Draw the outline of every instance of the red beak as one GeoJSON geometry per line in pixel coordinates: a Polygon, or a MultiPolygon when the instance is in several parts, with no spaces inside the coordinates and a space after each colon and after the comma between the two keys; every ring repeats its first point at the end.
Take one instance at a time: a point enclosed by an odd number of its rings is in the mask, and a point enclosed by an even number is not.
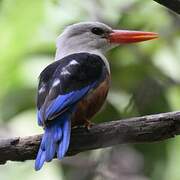
{"type": "Polygon", "coordinates": [[[158,33],[150,32],[137,31],[121,30],[113,30],[112,34],[111,32],[108,38],[111,44],[112,43],[118,44],[125,43],[132,43],[144,41],[158,38],[158,33]]]}

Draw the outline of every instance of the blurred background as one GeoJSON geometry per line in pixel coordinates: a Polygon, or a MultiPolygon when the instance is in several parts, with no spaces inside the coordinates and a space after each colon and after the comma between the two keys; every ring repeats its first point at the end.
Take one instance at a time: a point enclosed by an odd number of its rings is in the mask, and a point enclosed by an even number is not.
{"type": "MultiPolygon", "coordinates": [[[[65,26],[76,22],[94,20],[104,22],[115,28],[130,29],[136,30],[153,31],[160,33],[160,39],[137,44],[125,45],[112,50],[107,55],[111,65],[112,75],[112,87],[107,99],[106,105],[98,115],[94,119],[97,123],[135,116],[179,110],[180,108],[180,24],[179,17],[160,5],[151,0],[146,1],[138,0],[113,0],[109,1],[105,0],[40,0],[36,1],[18,0],[0,0],[0,7],[0,93],[0,137],[23,136],[42,133],[42,129],[36,124],[36,115],[35,104],[38,76],[44,67],[53,62],[55,51],[55,41],[57,36],[61,33],[65,26]]],[[[162,180],[180,180],[180,136],[169,140],[157,143],[134,145],[120,145],[115,147],[97,150],[81,153],[73,157],[69,157],[60,162],[56,160],[50,163],[46,164],[40,172],[35,172],[33,168],[35,161],[17,162],[9,162],[5,165],[0,166],[0,180],[37,180],[41,179],[52,180],[162,180]]]]}

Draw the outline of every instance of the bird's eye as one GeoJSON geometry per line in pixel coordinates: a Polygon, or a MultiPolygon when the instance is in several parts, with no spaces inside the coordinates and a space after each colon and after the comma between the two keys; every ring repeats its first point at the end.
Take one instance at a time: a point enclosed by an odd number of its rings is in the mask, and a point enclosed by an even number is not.
{"type": "Polygon", "coordinates": [[[101,35],[104,34],[104,30],[100,28],[96,27],[95,27],[91,29],[91,32],[97,35],[101,35]]]}

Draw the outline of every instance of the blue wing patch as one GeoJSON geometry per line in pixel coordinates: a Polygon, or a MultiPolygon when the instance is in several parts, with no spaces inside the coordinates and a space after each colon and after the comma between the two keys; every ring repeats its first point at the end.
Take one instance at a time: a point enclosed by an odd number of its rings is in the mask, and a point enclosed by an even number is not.
{"type": "Polygon", "coordinates": [[[95,83],[92,84],[83,88],[79,90],[73,91],[69,93],[64,95],[60,95],[55,98],[48,107],[45,113],[46,120],[47,119],[51,119],[51,117],[60,112],[65,108],[72,105],[73,104],[85,96],[88,92],[88,91],[94,87],[95,83]]]}
{"type": "Polygon", "coordinates": [[[90,90],[94,87],[96,83],[92,83],[94,84],[88,85],[88,86],[83,88],[79,90],[73,91],[64,95],[60,95],[58,96],[53,100],[52,101],[45,110],[43,110],[44,106],[43,106],[39,109],[37,113],[38,125],[41,126],[43,125],[43,120],[42,113],[45,113],[45,118],[46,120],[51,119],[58,114],[64,109],[69,107],[78,101],[85,96],[88,92],[90,90]]]}

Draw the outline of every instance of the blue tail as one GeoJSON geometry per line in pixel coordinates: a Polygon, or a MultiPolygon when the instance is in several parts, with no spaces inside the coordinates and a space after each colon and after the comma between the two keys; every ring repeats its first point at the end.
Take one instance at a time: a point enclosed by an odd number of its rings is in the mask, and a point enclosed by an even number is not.
{"type": "Polygon", "coordinates": [[[71,122],[70,117],[71,113],[67,112],[65,112],[59,117],[55,120],[54,120],[45,128],[45,132],[43,135],[39,150],[39,151],[36,158],[35,165],[35,170],[40,170],[43,165],[45,161],[48,162],[50,162],[54,157],[57,153],[57,158],[60,160],[64,157],[68,149],[70,140],[71,128],[71,122]]]}

